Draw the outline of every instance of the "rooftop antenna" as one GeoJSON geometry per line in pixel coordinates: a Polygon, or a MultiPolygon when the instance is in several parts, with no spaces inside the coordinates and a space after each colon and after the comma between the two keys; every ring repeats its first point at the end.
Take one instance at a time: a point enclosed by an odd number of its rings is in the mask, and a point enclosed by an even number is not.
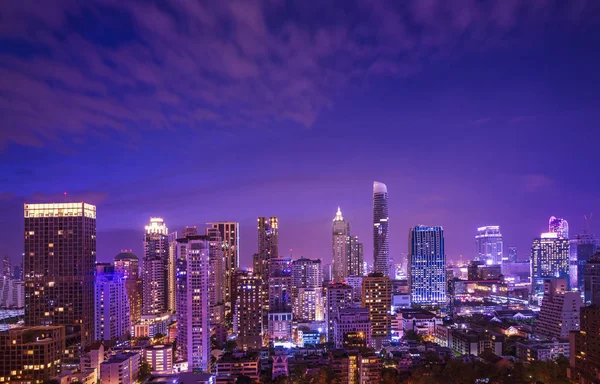
{"type": "Polygon", "coordinates": [[[293,249],[290,248],[290,259],[293,259],[293,249]]]}
{"type": "Polygon", "coordinates": [[[67,192],[64,192],[64,201],[66,204],[67,200],[67,192]]]}

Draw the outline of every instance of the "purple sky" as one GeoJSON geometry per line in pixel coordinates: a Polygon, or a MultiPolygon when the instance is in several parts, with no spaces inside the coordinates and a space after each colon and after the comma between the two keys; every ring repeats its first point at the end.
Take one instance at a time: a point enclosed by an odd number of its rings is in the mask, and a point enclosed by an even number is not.
{"type": "MultiPolygon", "coordinates": [[[[371,263],[372,180],[385,182],[389,189],[391,254],[398,262],[407,249],[408,227],[420,224],[444,226],[448,257],[473,257],[475,227],[500,224],[506,243],[517,245],[521,259],[527,257],[532,238],[546,230],[550,215],[567,218],[573,235],[584,228],[583,214],[599,213],[598,150],[600,135],[600,3],[596,1],[506,0],[489,2],[476,0],[352,1],[171,1],[169,6],[153,1],[11,1],[1,6],[0,28],[0,253],[19,259],[22,252],[22,203],[61,201],[66,190],[70,200],[84,200],[98,205],[98,259],[105,262],[125,247],[140,253],[143,228],[151,216],[163,216],[171,230],[218,220],[233,220],[241,222],[241,260],[247,266],[256,248],[256,216],[279,216],[281,250],[294,249],[294,256],[331,259],[331,223],[338,205],[365,244],[365,258],[371,263]]],[[[600,218],[592,220],[592,229],[600,229],[600,218]]]]}

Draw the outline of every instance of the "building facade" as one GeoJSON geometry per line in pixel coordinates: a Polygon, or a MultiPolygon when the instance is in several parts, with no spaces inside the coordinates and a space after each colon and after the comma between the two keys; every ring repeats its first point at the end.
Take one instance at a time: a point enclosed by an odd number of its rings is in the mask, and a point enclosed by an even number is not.
{"type": "Polygon", "coordinates": [[[475,238],[477,259],[487,265],[495,265],[502,264],[503,260],[503,238],[499,226],[485,226],[477,228],[477,233],[475,238]]]}
{"type": "Polygon", "coordinates": [[[112,268],[101,273],[97,273],[95,281],[95,340],[108,342],[109,344],[125,340],[129,337],[131,327],[130,304],[126,289],[126,280],[123,275],[112,268]]]}
{"type": "Polygon", "coordinates": [[[207,223],[213,229],[218,230],[221,236],[221,241],[224,261],[225,275],[225,302],[232,306],[234,305],[232,292],[236,290],[236,288],[232,282],[232,277],[234,273],[239,267],[239,223],[223,221],[224,222],[217,222],[207,223]]]}
{"type": "Polygon", "coordinates": [[[377,350],[385,343],[390,341],[391,323],[391,319],[390,315],[391,307],[391,281],[389,277],[379,273],[373,273],[368,276],[363,278],[363,285],[361,306],[368,309],[371,325],[372,332],[371,337],[374,346],[377,350]]]}
{"type": "Polygon", "coordinates": [[[167,226],[162,218],[153,217],[145,228],[145,231],[143,244],[144,248],[143,267],[143,300],[142,313],[146,315],[165,313],[168,309],[168,290],[169,286],[168,275],[169,242],[167,226]]]}
{"type": "Polygon", "coordinates": [[[347,240],[348,244],[347,248],[349,253],[347,260],[347,264],[348,268],[346,276],[364,276],[364,270],[363,266],[364,262],[364,248],[363,244],[359,241],[359,237],[351,235],[347,240]]]}
{"type": "Polygon", "coordinates": [[[373,185],[373,251],[374,273],[381,273],[385,276],[390,276],[389,266],[390,262],[388,233],[389,229],[388,198],[387,186],[383,183],[375,181],[373,185]]]}
{"type": "Polygon", "coordinates": [[[543,233],[540,238],[533,239],[531,251],[531,269],[532,295],[538,297],[543,294],[544,279],[560,278],[569,279],[569,251],[570,247],[568,239],[559,237],[558,233],[553,232],[543,233]]]}
{"type": "Polygon", "coordinates": [[[271,217],[268,219],[265,217],[258,217],[258,251],[256,259],[253,261],[254,273],[261,277],[266,281],[268,278],[268,263],[271,258],[276,258],[279,256],[278,241],[278,221],[277,217],[271,217]]]}
{"type": "Polygon", "coordinates": [[[333,283],[329,284],[324,284],[325,296],[325,318],[327,325],[327,338],[328,342],[335,343],[334,322],[338,315],[338,312],[342,309],[351,307],[353,302],[353,292],[352,287],[346,284],[338,283],[333,283]]]}
{"type": "MultiPolygon", "coordinates": [[[[292,288],[291,288],[294,317],[298,319],[306,319],[304,316],[315,319],[316,315],[315,311],[320,308],[315,308],[313,311],[304,307],[302,299],[299,292],[303,289],[303,293],[313,292],[322,297],[322,288],[323,280],[321,260],[318,259],[314,260],[303,258],[292,261],[292,288]]],[[[322,308],[319,309],[322,313],[322,308]]]]}
{"type": "Polygon", "coordinates": [[[535,331],[537,337],[549,339],[566,340],[569,336],[569,332],[579,330],[580,312],[583,302],[579,293],[575,291],[567,291],[568,284],[566,279],[550,279],[544,281],[544,295],[538,320],[535,331]]]}
{"type": "Polygon", "coordinates": [[[573,383],[586,384],[594,384],[600,382],[600,334],[598,331],[600,328],[600,306],[593,306],[581,308],[580,315],[580,330],[572,332],[569,339],[570,355],[570,366],[568,370],[568,376],[573,383]]]}
{"type": "Polygon", "coordinates": [[[210,358],[210,321],[209,286],[210,238],[198,235],[191,235],[177,240],[177,346],[179,358],[188,361],[188,370],[199,369],[203,371],[207,371],[210,358]]]}
{"type": "Polygon", "coordinates": [[[237,296],[234,319],[234,329],[237,334],[237,339],[238,347],[244,351],[261,348],[263,339],[263,321],[262,308],[263,298],[262,279],[249,273],[241,275],[237,274],[237,296]]]}
{"type": "Polygon", "coordinates": [[[584,270],[584,299],[586,305],[595,305],[600,306],[600,253],[595,253],[586,263],[584,270]]]}
{"type": "Polygon", "coordinates": [[[334,332],[335,348],[351,349],[368,348],[372,347],[371,336],[371,322],[368,308],[345,308],[339,310],[337,316],[334,321],[334,332]]]}
{"type": "Polygon", "coordinates": [[[333,220],[332,233],[332,258],[333,280],[335,282],[343,282],[348,272],[348,265],[349,247],[350,227],[348,222],[344,220],[339,206],[336,215],[333,220]]]}
{"type": "Polygon", "coordinates": [[[94,275],[96,259],[96,207],[86,203],[24,204],[25,233],[24,254],[25,299],[25,325],[64,325],[67,331],[67,347],[75,359],[73,346],[79,344],[85,346],[92,342],[94,337],[94,275]]]}
{"type": "Polygon", "coordinates": [[[446,259],[444,243],[444,235],[442,227],[430,227],[421,225],[411,229],[409,236],[408,273],[408,279],[411,298],[411,303],[419,305],[430,306],[444,306],[446,302],[446,259]]]}
{"type": "Polygon", "coordinates": [[[115,256],[114,263],[115,272],[123,276],[125,280],[125,285],[127,296],[129,300],[130,310],[130,324],[134,324],[140,321],[142,312],[142,281],[139,277],[139,260],[137,256],[131,252],[124,251],[115,256]]]}

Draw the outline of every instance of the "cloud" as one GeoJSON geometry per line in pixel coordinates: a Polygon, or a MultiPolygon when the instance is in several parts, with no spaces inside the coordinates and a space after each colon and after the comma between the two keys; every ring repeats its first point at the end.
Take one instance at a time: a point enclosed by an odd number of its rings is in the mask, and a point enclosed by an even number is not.
{"type": "Polygon", "coordinates": [[[544,175],[540,174],[529,174],[525,176],[525,190],[532,193],[537,192],[553,185],[554,185],[554,180],[544,175]]]}
{"type": "Polygon", "coordinates": [[[472,124],[476,125],[480,125],[485,124],[493,120],[492,119],[491,117],[483,117],[485,118],[480,118],[472,121],[472,124]]]}
{"type": "Polygon", "coordinates": [[[575,2],[509,0],[501,2],[414,0],[408,5],[404,2],[358,0],[346,2],[347,12],[339,12],[334,1],[320,2],[318,6],[304,2],[266,0],[214,2],[179,0],[167,3],[157,2],[102,0],[88,1],[59,0],[51,2],[15,1],[3,4],[0,43],[13,48],[0,50],[0,108],[3,118],[0,147],[10,143],[41,147],[68,137],[75,142],[89,136],[102,137],[144,129],[173,129],[180,126],[202,129],[207,120],[223,126],[250,127],[272,126],[284,120],[307,126],[313,125],[322,111],[334,106],[334,96],[355,80],[373,76],[402,78],[419,73],[424,63],[460,53],[466,49],[488,49],[500,41],[510,41],[510,33],[516,30],[542,28],[545,24],[562,21],[568,25],[591,23],[589,9],[594,3],[575,2]]]}

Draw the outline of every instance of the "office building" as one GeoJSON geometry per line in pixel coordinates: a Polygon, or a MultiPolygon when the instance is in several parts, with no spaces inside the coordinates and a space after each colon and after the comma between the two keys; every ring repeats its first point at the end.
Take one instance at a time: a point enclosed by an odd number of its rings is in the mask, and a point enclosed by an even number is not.
{"type": "MultiPolygon", "coordinates": [[[[322,295],[321,287],[322,289],[323,279],[321,262],[319,259],[313,260],[305,258],[292,261],[292,286],[291,290],[294,316],[299,319],[303,319],[303,313],[307,312],[303,306],[303,301],[301,300],[299,295],[300,289],[311,290],[321,297],[322,295]]],[[[314,313],[310,316],[314,319],[315,315],[314,313]]],[[[319,309],[322,313],[322,308],[319,309]]]]}
{"type": "Polygon", "coordinates": [[[155,345],[149,346],[144,349],[144,359],[150,366],[153,374],[171,374],[173,371],[173,347],[170,343],[165,345],[155,345]]]}
{"type": "Polygon", "coordinates": [[[280,342],[291,342],[292,318],[292,262],[290,258],[271,258],[268,263],[269,278],[268,279],[268,317],[267,319],[269,340],[280,342]]]}
{"type": "Polygon", "coordinates": [[[595,305],[600,306],[600,253],[597,253],[590,257],[590,259],[586,263],[583,276],[584,280],[584,299],[586,305],[595,305]]]}
{"type": "Polygon", "coordinates": [[[112,356],[107,360],[100,364],[100,382],[103,384],[131,384],[135,383],[139,375],[140,361],[140,353],[129,352],[131,353],[127,353],[117,354],[112,356]]]}
{"type": "Polygon", "coordinates": [[[262,277],[265,281],[268,280],[268,261],[272,258],[276,258],[279,256],[278,241],[278,221],[277,217],[271,217],[268,219],[265,217],[258,217],[258,250],[257,257],[253,263],[253,270],[256,275],[262,277]]]}
{"type": "Polygon", "coordinates": [[[559,239],[569,239],[569,227],[568,223],[565,219],[552,216],[549,220],[549,233],[556,233],[559,239]]]}
{"type": "Polygon", "coordinates": [[[477,228],[476,243],[476,251],[477,259],[487,265],[495,265],[502,264],[503,260],[503,238],[499,226],[485,226],[477,228]]]}
{"type": "Polygon", "coordinates": [[[125,285],[127,296],[129,300],[130,310],[130,324],[134,324],[140,321],[142,312],[142,281],[139,277],[139,260],[137,256],[130,251],[124,251],[115,256],[114,263],[115,272],[123,276],[125,280],[125,285]]]}
{"type": "Polygon", "coordinates": [[[27,326],[0,331],[0,382],[35,383],[47,382],[61,372],[61,359],[66,348],[65,339],[65,328],[61,326],[27,326]]]}
{"type": "Polygon", "coordinates": [[[233,308],[234,303],[232,299],[232,293],[236,288],[232,281],[233,274],[239,267],[239,223],[235,222],[218,222],[206,223],[214,229],[218,230],[221,236],[221,241],[224,261],[225,277],[225,302],[229,304],[233,308]]]}
{"type": "Polygon", "coordinates": [[[409,288],[411,297],[411,303],[424,306],[445,306],[446,302],[446,258],[444,244],[444,236],[442,227],[430,227],[421,225],[410,229],[409,240],[408,273],[409,288]]]}
{"type": "Polygon", "coordinates": [[[381,273],[385,276],[389,276],[389,265],[390,263],[388,229],[389,224],[388,207],[388,194],[386,185],[376,181],[373,185],[373,251],[374,273],[381,273]]]}
{"type": "Polygon", "coordinates": [[[347,265],[348,269],[346,275],[347,276],[364,276],[364,249],[363,245],[359,240],[358,236],[352,236],[352,235],[347,238],[347,247],[349,254],[347,260],[347,265]]]}
{"type": "Polygon", "coordinates": [[[5,256],[2,261],[2,268],[0,277],[5,277],[9,278],[12,277],[12,273],[13,273],[11,265],[10,257],[9,256],[5,256]]]}
{"type": "Polygon", "coordinates": [[[580,314],[580,309],[583,304],[580,294],[574,291],[568,291],[568,283],[566,279],[548,279],[544,281],[544,295],[538,320],[535,331],[535,335],[541,338],[563,340],[568,339],[570,331],[579,330],[580,314]]]}
{"type": "Polygon", "coordinates": [[[345,283],[351,286],[353,290],[353,300],[356,304],[361,302],[362,292],[362,283],[363,277],[362,275],[360,276],[348,276],[346,279],[345,283]]]}
{"type": "Polygon", "coordinates": [[[351,349],[368,348],[372,347],[371,338],[371,322],[368,308],[343,308],[338,311],[338,314],[334,320],[334,332],[335,348],[351,349]]]}
{"type": "Polygon", "coordinates": [[[324,320],[324,299],[323,297],[322,288],[319,287],[315,288],[300,288],[298,294],[298,306],[294,308],[294,315],[297,320],[312,321],[324,320]]]}
{"type": "Polygon", "coordinates": [[[237,274],[237,295],[236,305],[234,313],[234,330],[237,334],[237,339],[238,348],[245,351],[262,348],[263,330],[263,321],[262,308],[263,298],[262,279],[249,273],[243,274],[237,274]]]}
{"type": "Polygon", "coordinates": [[[597,240],[594,235],[585,230],[583,234],[576,235],[573,239],[570,240],[570,267],[571,289],[577,289],[580,291],[584,291],[584,276],[586,264],[597,251],[597,240]]]}
{"type": "Polygon", "coordinates": [[[210,317],[211,327],[217,324],[223,324],[225,321],[225,305],[226,295],[229,290],[227,286],[228,282],[224,252],[224,246],[222,242],[222,236],[218,228],[206,228],[206,236],[210,239],[209,278],[209,293],[210,317]]]}
{"type": "Polygon", "coordinates": [[[67,346],[68,352],[66,358],[78,359],[75,353],[78,344],[85,346],[92,342],[94,335],[94,276],[96,257],[96,207],[86,203],[24,204],[25,233],[24,252],[25,302],[25,325],[64,325],[66,329],[67,346]]]}
{"type": "Polygon", "coordinates": [[[143,277],[143,303],[142,312],[146,315],[165,313],[168,309],[168,290],[169,286],[168,277],[168,266],[169,248],[168,229],[162,218],[153,217],[145,228],[144,240],[143,277]]]}
{"type": "Polygon", "coordinates": [[[353,291],[351,286],[341,283],[333,283],[329,284],[324,284],[323,288],[325,291],[325,318],[327,325],[327,338],[328,342],[335,343],[334,322],[338,315],[339,310],[346,308],[350,308],[353,304],[353,291]]]}
{"type": "Polygon", "coordinates": [[[178,234],[177,232],[173,232],[168,235],[168,249],[166,269],[166,293],[167,311],[172,313],[176,312],[176,272],[177,264],[176,257],[177,259],[176,251],[178,234]]]}
{"type": "Polygon", "coordinates": [[[580,331],[575,331],[570,333],[569,343],[570,349],[570,366],[568,370],[568,376],[572,383],[587,384],[595,384],[600,382],[600,331],[600,307],[595,305],[581,308],[580,315],[580,331]]]}
{"type": "Polygon", "coordinates": [[[349,245],[350,229],[349,223],[344,220],[339,206],[336,215],[333,220],[332,241],[332,258],[333,280],[335,282],[343,282],[348,272],[348,257],[350,253],[349,245]]]}
{"type": "Polygon", "coordinates": [[[103,341],[110,344],[125,340],[129,338],[131,328],[130,305],[126,289],[126,280],[123,275],[117,272],[112,267],[107,269],[102,272],[97,272],[95,282],[95,340],[99,341],[103,341]]]}
{"type": "Polygon", "coordinates": [[[390,315],[391,307],[391,281],[388,276],[379,273],[375,273],[363,278],[362,302],[361,306],[368,309],[371,323],[371,327],[372,333],[371,338],[374,346],[377,350],[385,343],[390,341],[391,321],[390,315]]]}
{"type": "Polygon", "coordinates": [[[177,239],[177,351],[179,358],[187,361],[189,370],[207,370],[210,357],[210,321],[209,286],[210,238],[198,235],[190,235],[184,238],[177,239]]]}
{"type": "Polygon", "coordinates": [[[541,233],[541,237],[533,240],[531,251],[531,264],[532,296],[537,297],[543,295],[543,285],[545,279],[560,278],[569,279],[569,240],[565,238],[560,238],[557,232],[541,233]]]}

